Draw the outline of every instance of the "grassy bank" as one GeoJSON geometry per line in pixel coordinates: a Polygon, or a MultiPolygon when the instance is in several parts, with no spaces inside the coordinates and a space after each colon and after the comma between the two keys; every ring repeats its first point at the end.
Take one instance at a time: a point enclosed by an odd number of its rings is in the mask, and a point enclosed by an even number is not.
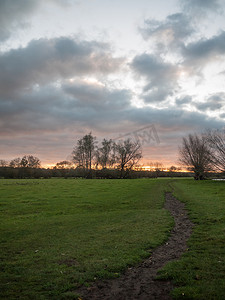
{"type": "Polygon", "coordinates": [[[122,270],[149,255],[148,249],[152,249],[163,242],[166,238],[173,222],[167,211],[162,209],[164,201],[164,192],[167,185],[166,180],[89,180],[57,179],[43,180],[0,180],[1,208],[1,290],[1,299],[65,299],[70,298],[71,293],[78,285],[104,277],[117,277],[122,270]]]}
{"type": "Polygon", "coordinates": [[[197,182],[193,180],[175,180],[172,185],[174,188],[174,195],[180,200],[185,202],[191,219],[195,224],[194,230],[189,242],[189,249],[178,262],[169,263],[164,269],[162,273],[162,278],[172,278],[178,287],[173,292],[174,299],[212,299],[221,300],[225,298],[225,182],[207,181],[203,181],[197,182]]]}

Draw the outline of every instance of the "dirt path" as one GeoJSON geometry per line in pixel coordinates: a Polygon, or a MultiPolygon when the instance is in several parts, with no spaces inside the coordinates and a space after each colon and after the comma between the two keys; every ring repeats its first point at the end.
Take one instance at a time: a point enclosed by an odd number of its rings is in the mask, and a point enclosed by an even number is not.
{"type": "Polygon", "coordinates": [[[184,206],[184,204],[177,200],[170,192],[166,194],[165,208],[168,209],[172,216],[174,217],[175,225],[167,242],[154,250],[150,258],[149,258],[137,266],[129,269],[119,278],[111,280],[107,280],[95,283],[92,287],[87,288],[83,287],[75,291],[80,294],[83,300],[109,300],[139,300],[137,299],[146,300],[157,299],[161,300],[166,299],[171,299],[169,294],[173,287],[172,283],[168,281],[155,280],[158,270],[162,268],[167,263],[172,260],[178,259],[187,247],[186,243],[191,234],[193,225],[187,216],[184,206]]]}

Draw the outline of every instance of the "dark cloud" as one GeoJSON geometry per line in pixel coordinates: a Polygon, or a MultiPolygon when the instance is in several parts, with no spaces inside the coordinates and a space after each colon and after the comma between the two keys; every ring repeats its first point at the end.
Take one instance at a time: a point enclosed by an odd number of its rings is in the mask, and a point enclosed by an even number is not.
{"type": "Polygon", "coordinates": [[[132,96],[130,91],[124,89],[120,90],[116,89],[110,89],[100,84],[96,83],[91,84],[86,82],[82,82],[76,81],[78,82],[64,84],[62,87],[63,90],[73,98],[76,102],[77,106],[82,107],[91,107],[97,110],[103,111],[108,109],[112,111],[115,110],[124,110],[128,105],[129,107],[130,101],[132,96]]]}
{"type": "MultiPolygon", "coordinates": [[[[121,131],[125,132],[138,126],[145,126],[153,123],[164,128],[178,128],[177,131],[190,130],[190,128],[215,127],[218,122],[213,119],[208,119],[207,115],[195,112],[187,112],[177,107],[158,109],[149,107],[137,108],[131,105],[131,100],[132,96],[131,91],[122,89],[113,89],[109,87],[79,81],[74,83],[65,83],[60,87],[49,85],[38,89],[34,89],[28,94],[18,96],[17,101],[6,98],[0,102],[0,121],[1,135],[9,134],[32,133],[40,134],[46,132],[54,132],[62,130],[80,128],[84,127],[103,132],[108,130],[110,132],[121,131]]],[[[217,101],[211,95],[210,101],[217,101]]],[[[190,100],[187,95],[185,100],[190,100]]],[[[217,96],[222,98],[222,95],[217,96]]]]}
{"type": "Polygon", "coordinates": [[[66,37],[60,37],[62,38],[33,40],[25,48],[13,49],[8,52],[0,54],[0,67],[1,71],[0,76],[0,92],[2,95],[6,95],[19,92],[19,91],[28,89],[34,84],[42,85],[55,81],[59,79],[90,74],[107,74],[118,70],[122,62],[122,58],[113,58],[106,44],[96,42],[76,41],[66,37]]]}
{"type": "Polygon", "coordinates": [[[179,66],[164,61],[161,58],[154,55],[145,53],[146,54],[139,55],[134,58],[131,64],[131,66],[135,73],[146,78],[147,82],[144,88],[143,92],[144,92],[142,96],[145,102],[157,102],[166,100],[167,97],[173,94],[177,86],[177,82],[178,76],[179,66]]]}
{"type": "Polygon", "coordinates": [[[108,123],[110,127],[113,122],[118,120],[119,112],[121,113],[129,107],[131,98],[131,91],[120,89],[113,89],[79,81],[75,83],[66,83],[59,87],[52,85],[45,86],[38,89],[34,89],[28,94],[18,95],[17,100],[6,98],[0,102],[1,133],[24,132],[53,131],[70,127],[76,127],[77,122],[81,124],[101,124],[101,122],[108,123]]]}
{"type": "Polygon", "coordinates": [[[221,128],[225,123],[209,117],[207,115],[199,112],[188,112],[176,107],[160,109],[148,107],[141,108],[137,108],[131,105],[131,91],[120,89],[113,89],[109,87],[78,81],[73,83],[64,82],[62,86],[48,85],[33,90],[28,94],[18,95],[17,101],[6,98],[0,102],[0,108],[1,116],[0,120],[2,153],[10,153],[15,156],[26,154],[29,148],[29,153],[34,154],[42,159],[42,157],[56,161],[64,159],[70,153],[75,142],[77,134],[81,136],[90,130],[99,137],[116,138],[121,134],[125,134],[149,125],[154,124],[159,136],[161,143],[160,145],[150,144],[145,146],[147,153],[156,153],[158,158],[165,153],[165,147],[175,154],[181,137],[192,131],[201,131],[207,128],[221,128]]]}
{"type": "Polygon", "coordinates": [[[179,47],[183,44],[184,40],[188,38],[189,36],[193,34],[194,30],[189,18],[184,14],[182,13],[178,13],[167,16],[164,21],[158,21],[153,19],[149,19],[145,20],[144,27],[139,29],[144,39],[154,39],[155,44],[158,44],[158,48],[162,49],[162,45],[173,47],[179,47]]]}

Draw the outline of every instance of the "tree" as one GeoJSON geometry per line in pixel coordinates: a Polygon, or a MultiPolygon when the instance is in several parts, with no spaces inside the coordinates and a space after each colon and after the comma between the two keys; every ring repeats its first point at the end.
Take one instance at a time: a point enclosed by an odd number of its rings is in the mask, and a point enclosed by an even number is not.
{"type": "Polygon", "coordinates": [[[2,159],[0,159],[0,167],[4,167],[8,166],[8,162],[6,160],[2,159]]]}
{"type": "Polygon", "coordinates": [[[213,164],[217,170],[224,172],[225,172],[225,132],[219,131],[220,130],[217,130],[213,131],[208,131],[206,135],[206,136],[209,146],[211,149],[213,153],[213,159],[212,157],[213,164]]]}
{"type": "Polygon", "coordinates": [[[72,167],[72,162],[66,160],[64,161],[62,161],[55,164],[57,165],[53,168],[60,169],[68,169],[72,167]]]}
{"type": "Polygon", "coordinates": [[[90,133],[86,135],[81,139],[77,141],[77,145],[74,148],[73,153],[72,151],[73,160],[78,166],[79,167],[80,167],[91,170],[94,156],[95,144],[95,140],[96,138],[92,136],[92,133],[90,133]]]}
{"type": "Polygon", "coordinates": [[[195,174],[195,178],[196,180],[200,180],[204,179],[207,172],[213,169],[212,157],[212,153],[207,141],[206,137],[204,135],[190,134],[189,133],[188,137],[183,138],[182,143],[182,145],[179,150],[180,158],[180,162],[187,167],[187,169],[194,172],[195,174]]]}
{"type": "Polygon", "coordinates": [[[102,168],[103,169],[108,167],[106,166],[111,166],[114,162],[113,148],[113,144],[112,140],[103,139],[102,144],[102,146],[97,148],[96,155],[96,163],[97,167],[99,164],[102,168]]]}
{"type": "Polygon", "coordinates": [[[178,169],[176,167],[172,165],[169,169],[170,172],[174,172],[178,169]]]}
{"type": "Polygon", "coordinates": [[[9,166],[13,168],[19,168],[21,165],[21,158],[17,157],[19,158],[16,158],[10,161],[10,162],[9,166]]]}
{"type": "Polygon", "coordinates": [[[24,156],[23,156],[20,162],[20,166],[24,168],[39,168],[41,165],[40,159],[31,155],[26,155],[24,156]]]}
{"type": "Polygon", "coordinates": [[[138,141],[134,142],[132,142],[129,138],[127,139],[114,144],[115,154],[116,163],[118,163],[118,166],[120,170],[120,178],[124,177],[123,172],[124,174],[124,170],[128,171],[131,170],[134,165],[139,161],[142,156],[142,152],[140,143],[138,141]]]}
{"type": "Polygon", "coordinates": [[[163,164],[157,161],[153,163],[154,168],[155,166],[154,172],[155,170],[155,175],[157,178],[160,174],[162,170],[163,172],[163,164]]]}

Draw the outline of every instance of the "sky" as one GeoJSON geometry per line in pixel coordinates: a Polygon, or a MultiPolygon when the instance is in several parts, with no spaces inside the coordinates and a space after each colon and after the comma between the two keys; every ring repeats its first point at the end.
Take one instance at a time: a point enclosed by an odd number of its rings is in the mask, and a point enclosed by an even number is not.
{"type": "Polygon", "coordinates": [[[207,129],[223,129],[225,125],[225,0],[219,0],[137,0],[0,0],[0,159],[10,160],[25,155],[38,156],[45,167],[69,158],[78,139],[90,132],[100,141],[104,138],[118,139],[122,136],[134,138],[138,136],[143,145],[143,164],[159,160],[164,166],[177,165],[178,159],[178,149],[183,137],[191,133],[200,133],[207,129]]]}

